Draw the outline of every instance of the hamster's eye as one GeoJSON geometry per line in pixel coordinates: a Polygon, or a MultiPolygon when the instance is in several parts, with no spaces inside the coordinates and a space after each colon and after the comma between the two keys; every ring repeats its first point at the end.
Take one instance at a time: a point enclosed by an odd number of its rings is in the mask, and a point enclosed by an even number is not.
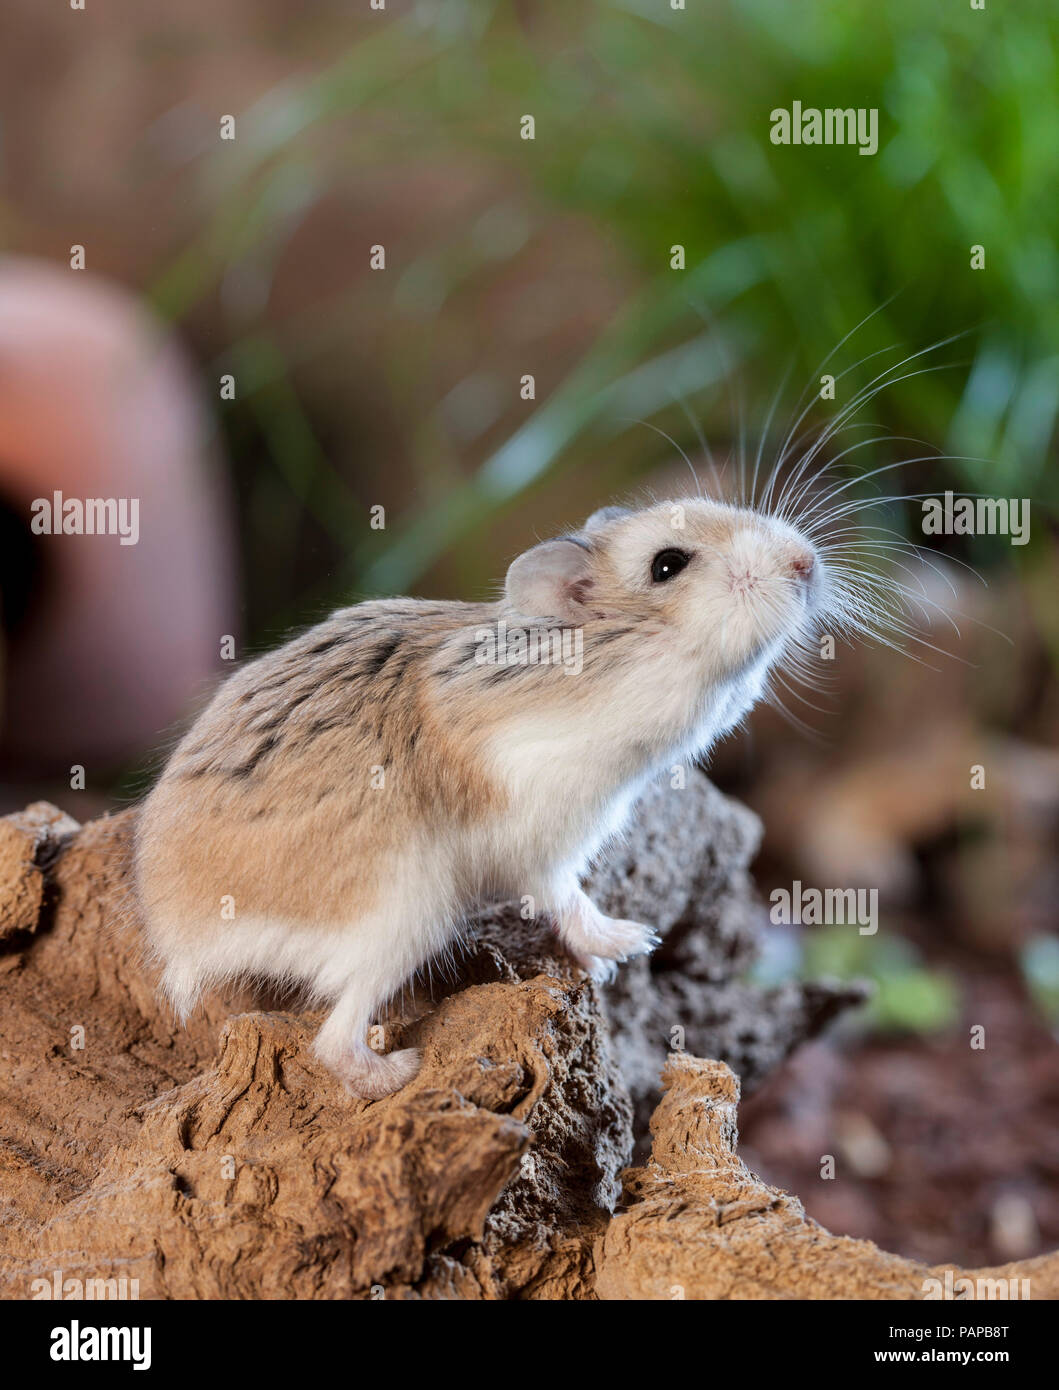
{"type": "Polygon", "coordinates": [[[670,580],[687,566],[691,557],[688,553],[677,549],[666,549],[657,553],[654,557],[651,564],[651,578],[656,583],[661,583],[670,580]]]}

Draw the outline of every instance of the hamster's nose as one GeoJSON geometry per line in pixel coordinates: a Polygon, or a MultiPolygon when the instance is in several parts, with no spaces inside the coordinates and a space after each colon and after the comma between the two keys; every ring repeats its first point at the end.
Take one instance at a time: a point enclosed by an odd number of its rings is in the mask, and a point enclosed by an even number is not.
{"type": "Polygon", "coordinates": [[[796,551],[789,563],[790,570],[794,578],[808,584],[812,579],[816,568],[816,557],[810,549],[796,551]]]}

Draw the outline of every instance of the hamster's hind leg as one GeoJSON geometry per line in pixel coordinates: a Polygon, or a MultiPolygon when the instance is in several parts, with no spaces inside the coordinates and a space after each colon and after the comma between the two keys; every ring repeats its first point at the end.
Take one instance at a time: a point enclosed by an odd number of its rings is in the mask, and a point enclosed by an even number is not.
{"type": "Polygon", "coordinates": [[[403,1049],[386,1055],[375,1052],[366,1042],[366,1036],[378,1009],[403,982],[405,977],[395,978],[392,972],[386,973],[361,966],[346,983],[315,1039],[314,1052],[344,1083],[351,1094],[366,1099],[378,1099],[397,1091],[414,1078],[420,1067],[419,1049],[403,1049]]]}

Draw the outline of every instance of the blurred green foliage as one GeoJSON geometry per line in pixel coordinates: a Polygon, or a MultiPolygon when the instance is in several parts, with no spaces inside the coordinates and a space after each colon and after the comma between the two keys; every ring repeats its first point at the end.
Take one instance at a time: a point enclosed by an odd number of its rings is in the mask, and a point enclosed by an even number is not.
{"type": "MultiPolygon", "coordinates": [[[[428,370],[430,319],[470,285],[489,280],[559,214],[587,222],[632,289],[622,310],[566,379],[479,458],[448,461],[435,421],[408,422],[413,469],[423,488],[380,542],[366,531],[285,378],[331,345],[337,320],[356,312],[352,297],[337,287],[332,313],[298,325],[295,361],[278,353],[248,295],[242,321],[217,364],[242,363],[241,393],[288,489],[349,557],[338,582],[378,591],[409,589],[459,539],[477,536],[537,485],[605,449],[614,492],[657,463],[657,450],[617,445],[631,418],[650,419],[693,452],[699,424],[726,447],[732,423],[720,382],[750,362],[756,383],[747,408],[756,422],[789,366],[799,387],[857,322],[878,309],[834,367],[893,346],[852,380],[959,331],[970,335],[939,359],[959,369],[918,376],[887,392],[870,417],[965,459],[935,468],[927,485],[1056,500],[1048,457],[1059,406],[1059,278],[1054,7],[1044,0],[972,10],[968,3],[689,0],[682,12],[663,0],[587,4],[395,1],[324,68],[286,81],[241,117],[237,146],[201,157],[205,228],[154,284],[155,303],[179,317],[238,269],[241,283],[266,282],[288,239],[335,173],[318,155],[321,130],[337,141],[348,180],[367,167],[401,171],[402,161],[458,168],[471,157],[494,172],[495,202],[457,244],[438,244],[393,269],[393,331],[378,334],[397,410],[409,371],[428,370]],[[776,147],[769,142],[770,111],[796,101],[820,107],[878,107],[880,148],[869,158],[850,147],[776,147]],[[670,246],[686,247],[687,270],[669,269],[670,246]],[[536,139],[518,138],[522,115],[535,115],[536,139]],[[985,246],[985,270],[970,269],[973,245],[985,246]]],[[[853,454],[849,467],[866,468],[900,456],[853,454]]]]}
{"type": "Polygon", "coordinates": [[[955,980],[946,972],[925,967],[917,949],[910,942],[891,933],[863,936],[846,926],[830,926],[807,931],[803,939],[802,976],[812,980],[828,975],[842,980],[869,979],[875,990],[859,1020],[861,1025],[876,1031],[938,1032],[954,1025],[958,1019],[959,993],[955,980]]]}

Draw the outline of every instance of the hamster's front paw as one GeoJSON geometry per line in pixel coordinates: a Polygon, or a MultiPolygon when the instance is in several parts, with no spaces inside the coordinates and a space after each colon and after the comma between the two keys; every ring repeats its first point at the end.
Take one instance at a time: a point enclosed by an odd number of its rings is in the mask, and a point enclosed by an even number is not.
{"type": "Polygon", "coordinates": [[[403,1049],[389,1054],[379,1054],[365,1048],[332,1067],[344,1082],[346,1090],[354,1097],[370,1100],[381,1099],[401,1089],[417,1075],[421,1065],[421,1054],[418,1048],[403,1049]]]}
{"type": "Polygon", "coordinates": [[[661,938],[653,928],[630,920],[604,918],[605,928],[600,933],[593,952],[610,960],[621,961],[652,952],[661,942],[661,938]]]}
{"type": "Polygon", "coordinates": [[[652,951],[661,941],[654,929],[637,922],[606,917],[580,889],[575,888],[556,911],[558,933],[567,950],[587,968],[584,960],[599,957],[619,962],[652,951]]]}

